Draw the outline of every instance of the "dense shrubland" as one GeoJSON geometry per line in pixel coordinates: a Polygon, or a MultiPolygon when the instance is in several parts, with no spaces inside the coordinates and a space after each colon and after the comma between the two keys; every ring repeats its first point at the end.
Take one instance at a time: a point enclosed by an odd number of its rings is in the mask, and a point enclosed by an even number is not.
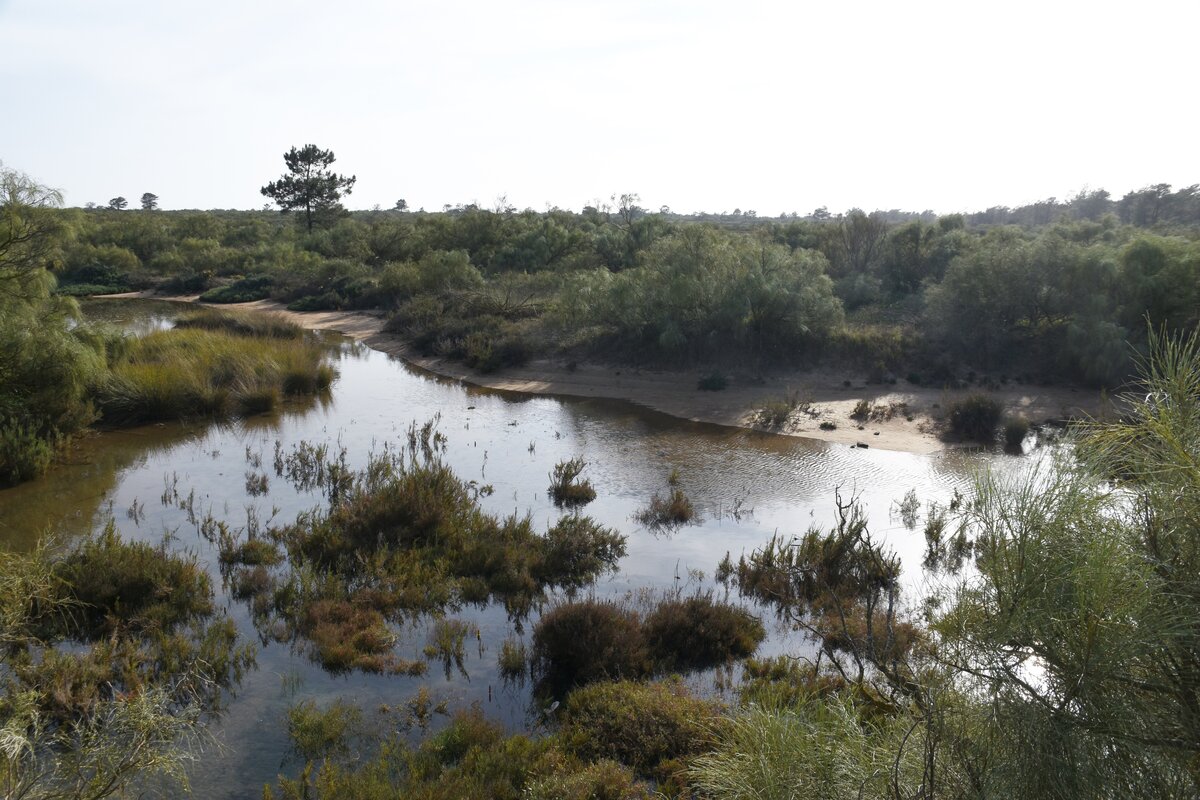
{"type": "Polygon", "coordinates": [[[274,297],[297,310],[380,307],[393,315],[389,328],[410,338],[422,353],[452,358],[489,372],[539,356],[590,357],[674,365],[733,364],[762,371],[774,364],[837,363],[875,379],[909,375],[939,386],[976,376],[1115,384],[1130,374],[1132,352],[1144,346],[1146,320],[1179,332],[1194,328],[1200,299],[1199,191],[1155,186],[1112,200],[1104,191],[1017,208],[943,217],[894,211],[770,219],[749,216],[653,214],[636,207],[636,196],[623,196],[616,207],[588,207],[581,213],[459,207],[438,212],[371,211],[332,217],[310,231],[269,212],[128,212],[70,209],[48,210],[55,230],[52,265],[63,293],[154,287],[166,292],[202,292],[211,303],[274,297]]]}

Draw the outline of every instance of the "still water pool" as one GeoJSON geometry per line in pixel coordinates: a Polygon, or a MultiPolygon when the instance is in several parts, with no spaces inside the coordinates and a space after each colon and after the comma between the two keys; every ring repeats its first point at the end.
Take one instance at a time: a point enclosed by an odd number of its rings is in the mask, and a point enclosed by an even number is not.
{"type": "MultiPolygon", "coordinates": [[[[154,542],[170,537],[171,546],[195,552],[221,586],[214,549],[199,533],[179,498],[193,496],[192,511],[243,526],[249,517],[281,524],[322,503],[320,491],[297,491],[270,467],[277,447],[288,453],[300,441],[345,449],[351,466],[364,466],[370,453],[402,443],[410,424],[434,420],[448,440],[445,459],[463,478],[495,487],[481,502],[487,512],[528,514],[543,531],[561,515],[547,496],[548,474],[558,461],[581,455],[599,497],[584,512],[628,535],[628,552],[615,575],[601,580],[591,591],[605,596],[649,589],[709,586],[714,568],[727,551],[736,557],[761,545],[775,533],[791,535],[835,520],[834,492],[859,498],[876,534],[885,536],[915,574],[924,545],[920,530],[907,530],[894,506],[911,489],[922,502],[947,502],[956,489],[966,492],[979,470],[1016,470],[1026,458],[959,450],[920,455],[856,448],[681,421],[622,402],[531,396],[483,390],[415,370],[395,358],[344,340],[337,354],[339,377],[329,398],[229,424],[182,423],[95,434],[74,448],[65,462],[40,481],[0,491],[0,536],[9,547],[27,547],[47,532],[69,541],[113,519],[124,536],[154,542]],[[639,526],[633,518],[655,492],[665,492],[672,470],[703,519],[666,536],[639,526]],[[268,475],[268,492],[259,496],[247,486],[247,473],[268,475]]],[[[301,699],[324,703],[340,696],[370,709],[399,704],[423,687],[452,709],[476,704],[514,730],[528,728],[534,718],[528,686],[505,685],[498,673],[495,654],[514,630],[502,607],[457,612],[481,628],[479,646],[468,646],[465,675],[433,663],[425,677],[329,676],[300,649],[274,643],[260,644],[257,662],[211,727],[223,746],[206,754],[193,772],[193,787],[205,797],[243,797],[298,766],[287,759],[286,710],[301,699]]],[[[87,304],[87,315],[142,332],[167,325],[182,307],[150,301],[96,300],[87,304]]],[[[760,653],[796,652],[806,646],[796,635],[768,622],[769,636],[760,653]]],[[[418,660],[427,635],[425,623],[405,629],[396,653],[418,660]]],[[[258,638],[244,605],[224,596],[224,602],[248,641],[258,638]]],[[[704,675],[692,679],[704,690],[704,675]]]]}

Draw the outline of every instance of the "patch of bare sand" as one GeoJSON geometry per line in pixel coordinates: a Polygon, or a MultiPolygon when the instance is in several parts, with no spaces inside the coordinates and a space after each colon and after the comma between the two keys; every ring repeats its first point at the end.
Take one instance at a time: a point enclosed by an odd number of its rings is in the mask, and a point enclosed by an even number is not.
{"type": "MultiPolygon", "coordinates": [[[[944,409],[956,400],[981,389],[955,390],[906,385],[880,386],[864,384],[859,377],[830,371],[783,371],[761,378],[733,376],[727,388],[718,392],[697,390],[703,371],[657,371],[598,364],[571,365],[544,359],[496,374],[481,373],[462,364],[418,354],[399,336],[382,332],[384,317],[379,312],[353,311],[293,312],[278,302],[266,300],[221,307],[277,313],[307,328],[335,330],[435,374],[487,388],[525,393],[621,399],[686,420],[755,429],[756,412],[769,400],[794,397],[803,402],[776,433],[850,445],[861,444],[876,448],[915,453],[931,453],[951,447],[939,438],[944,409]],[[861,399],[875,411],[863,420],[852,416],[861,399]]],[[[1023,415],[1033,423],[1098,415],[1104,410],[1102,395],[1096,390],[1022,385],[1012,385],[985,392],[1000,401],[1007,413],[1023,415]]],[[[129,293],[121,297],[156,297],[145,293],[129,293]]],[[[196,302],[195,297],[159,298],[196,302]]]]}

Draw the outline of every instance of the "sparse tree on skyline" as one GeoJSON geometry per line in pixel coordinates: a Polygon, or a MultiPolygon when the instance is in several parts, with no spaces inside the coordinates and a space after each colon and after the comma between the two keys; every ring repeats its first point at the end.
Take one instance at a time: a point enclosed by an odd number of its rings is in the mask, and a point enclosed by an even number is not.
{"type": "Polygon", "coordinates": [[[326,216],[340,207],[338,201],[343,193],[350,194],[357,176],[348,177],[331,172],[329,168],[336,158],[332,150],[322,150],[313,144],[307,144],[300,148],[294,147],[283,156],[289,173],[261,188],[261,194],[274,200],[283,213],[298,209],[303,210],[307,230],[312,231],[315,220],[326,216]]]}

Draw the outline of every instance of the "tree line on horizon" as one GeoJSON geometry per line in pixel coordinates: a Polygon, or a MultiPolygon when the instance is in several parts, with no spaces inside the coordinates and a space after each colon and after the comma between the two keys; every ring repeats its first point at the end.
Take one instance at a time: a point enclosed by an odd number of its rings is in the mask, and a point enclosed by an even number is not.
{"type": "Polygon", "coordinates": [[[300,219],[258,211],[119,213],[102,209],[59,209],[57,215],[69,233],[53,266],[62,291],[74,294],[152,288],[168,293],[202,293],[214,303],[275,297],[296,309],[379,308],[395,315],[391,328],[410,337],[426,352],[456,358],[483,369],[498,369],[536,356],[591,357],[691,366],[751,362],[754,368],[833,361],[877,379],[951,384],[970,375],[1114,385],[1127,375],[1148,324],[1186,331],[1196,324],[1200,190],[1157,184],[1115,200],[1103,189],[1011,209],[996,207],[971,215],[864,211],[770,220],[746,214],[696,219],[642,209],[635,193],[578,211],[518,211],[502,201],[494,210],[466,204],[439,212],[347,211],[339,202],[354,180],[332,173],[333,153],[308,145],[288,153],[288,171],[262,191],[300,219]]]}

